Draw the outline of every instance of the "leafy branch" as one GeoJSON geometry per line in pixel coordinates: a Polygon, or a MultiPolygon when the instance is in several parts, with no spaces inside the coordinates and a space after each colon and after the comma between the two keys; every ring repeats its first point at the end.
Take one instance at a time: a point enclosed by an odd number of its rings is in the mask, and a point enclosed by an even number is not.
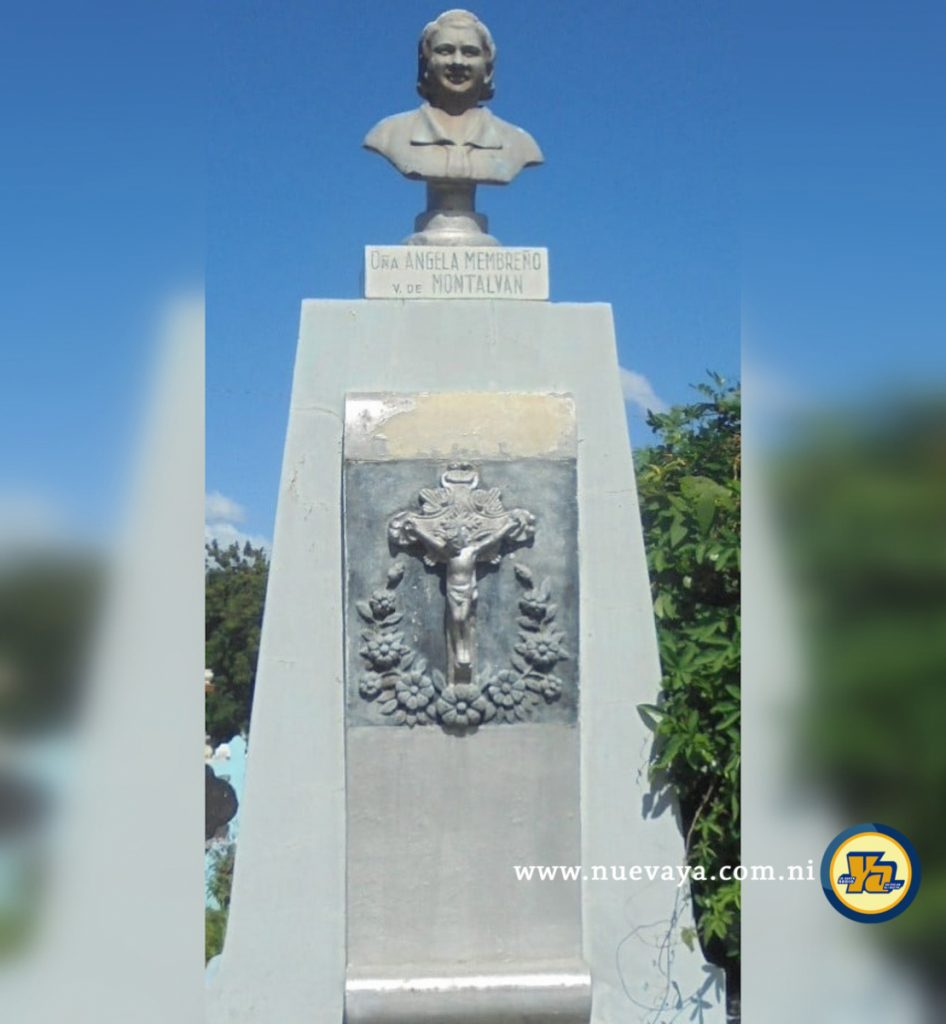
{"type": "Polygon", "coordinates": [[[723,866],[739,864],[740,692],[740,493],[741,449],[739,389],[712,373],[709,382],[696,385],[699,401],[649,415],[648,422],[657,436],[657,445],[636,452],[638,485],[663,673],[661,691],[654,702],[638,709],[656,736],[650,776],[675,792],[683,817],[687,863],[704,868],[706,881],[692,881],[698,933],[707,958],[731,970],[738,966],[740,895],[739,882],[711,880],[723,866]]]}

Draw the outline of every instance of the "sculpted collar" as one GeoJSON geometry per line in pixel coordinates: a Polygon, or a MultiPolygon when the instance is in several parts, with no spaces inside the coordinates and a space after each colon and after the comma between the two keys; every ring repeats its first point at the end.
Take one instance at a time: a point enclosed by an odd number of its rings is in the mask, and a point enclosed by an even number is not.
{"type": "Polygon", "coordinates": [[[474,108],[468,124],[464,125],[469,131],[468,137],[459,141],[446,135],[440,125],[435,121],[430,104],[426,102],[417,112],[413,122],[410,140],[411,145],[466,145],[481,149],[503,149],[502,137],[495,124],[493,116],[487,108],[474,108]]]}

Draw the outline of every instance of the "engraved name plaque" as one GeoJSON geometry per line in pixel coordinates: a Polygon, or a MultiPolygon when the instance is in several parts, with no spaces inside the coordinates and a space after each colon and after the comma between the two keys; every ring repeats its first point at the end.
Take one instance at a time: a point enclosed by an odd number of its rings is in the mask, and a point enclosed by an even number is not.
{"type": "Polygon", "coordinates": [[[548,251],[544,248],[482,247],[468,246],[409,246],[366,246],[364,274],[365,297],[373,299],[451,299],[548,300],[549,294],[548,251]]]}

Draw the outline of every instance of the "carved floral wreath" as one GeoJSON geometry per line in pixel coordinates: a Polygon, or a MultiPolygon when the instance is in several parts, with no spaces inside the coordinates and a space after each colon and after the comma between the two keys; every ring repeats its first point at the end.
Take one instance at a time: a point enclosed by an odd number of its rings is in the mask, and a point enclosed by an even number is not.
{"type": "Polygon", "coordinates": [[[359,692],[363,699],[378,703],[381,713],[391,717],[395,723],[409,726],[439,724],[447,731],[464,732],[489,721],[508,722],[525,721],[533,716],[536,708],[560,699],[563,683],[551,672],[557,664],[571,657],[564,645],[565,635],[554,626],[558,607],[551,602],[551,583],[546,578],[537,589],[530,569],[517,563],[514,575],[524,591],[519,601],[519,633],[510,662],[512,667],[496,672],[483,681],[448,685],[441,670],[428,668],[427,661],[404,642],[403,632],[397,628],[403,617],[397,607],[396,590],[404,575],[404,564],[397,560],[388,571],[385,589],[376,590],[369,599],[356,602],[357,612],[368,625],[362,632],[363,645],[358,652],[369,669],[360,679],[359,692]]]}

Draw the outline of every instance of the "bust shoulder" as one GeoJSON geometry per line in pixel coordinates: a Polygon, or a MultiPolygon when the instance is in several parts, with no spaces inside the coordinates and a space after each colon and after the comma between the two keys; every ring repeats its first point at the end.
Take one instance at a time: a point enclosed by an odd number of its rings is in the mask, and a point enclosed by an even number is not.
{"type": "Polygon", "coordinates": [[[375,151],[387,156],[387,150],[395,143],[409,144],[412,129],[420,114],[420,110],[412,110],[389,116],[377,123],[366,135],[362,144],[364,148],[375,151]]]}
{"type": "Polygon", "coordinates": [[[484,107],[468,112],[475,117],[458,118],[456,125],[445,123],[427,103],[420,108],[385,118],[372,128],[363,141],[363,146],[384,156],[398,171],[410,178],[431,179],[456,178],[484,183],[507,184],[525,167],[543,163],[541,150],[528,132],[503,120],[484,107]]]}
{"type": "Polygon", "coordinates": [[[539,146],[529,132],[500,118],[488,111],[490,122],[494,125],[502,140],[503,148],[509,148],[520,168],[544,163],[544,157],[539,146]]]}
{"type": "Polygon", "coordinates": [[[387,159],[399,172],[410,178],[423,178],[425,167],[423,158],[412,143],[425,129],[424,107],[418,109],[397,114],[384,118],[369,131],[362,143],[364,148],[376,152],[387,159]]]}

